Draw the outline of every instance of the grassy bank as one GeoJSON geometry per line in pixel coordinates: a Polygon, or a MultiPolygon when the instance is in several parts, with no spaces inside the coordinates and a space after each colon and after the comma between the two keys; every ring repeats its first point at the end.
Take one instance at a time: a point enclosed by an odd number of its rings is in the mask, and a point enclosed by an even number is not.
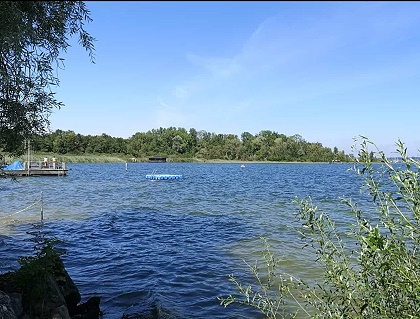
{"type": "MultiPolygon", "coordinates": [[[[57,162],[72,163],[115,163],[126,162],[131,161],[131,159],[120,154],[89,154],[75,155],[71,154],[61,155],[44,153],[42,154],[31,154],[31,162],[43,161],[46,157],[48,160],[48,162],[52,162],[52,159],[55,158],[57,162]]],[[[16,158],[12,158],[7,156],[5,159],[6,163],[10,163],[16,160],[23,162],[27,160],[26,154],[16,158]]]]}
{"type": "MultiPolygon", "coordinates": [[[[122,154],[71,154],[59,155],[50,153],[31,154],[31,162],[42,162],[46,157],[50,163],[54,157],[57,162],[72,163],[120,163],[133,162],[133,158],[131,156],[122,154]]],[[[237,160],[215,159],[189,158],[174,157],[168,157],[166,162],[177,162],[200,163],[236,163],[240,164],[263,163],[294,163],[307,164],[313,162],[287,162],[265,161],[245,161],[237,160]]],[[[21,156],[16,158],[16,157],[5,156],[5,163],[8,164],[16,160],[23,162],[27,159],[26,154],[21,156]]],[[[148,156],[143,158],[136,158],[136,162],[148,162],[148,156]]]]}

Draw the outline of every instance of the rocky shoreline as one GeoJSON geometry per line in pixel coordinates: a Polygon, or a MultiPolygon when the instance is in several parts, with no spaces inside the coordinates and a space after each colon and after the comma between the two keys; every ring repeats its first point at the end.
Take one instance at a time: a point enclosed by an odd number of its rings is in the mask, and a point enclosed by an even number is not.
{"type": "Polygon", "coordinates": [[[53,253],[44,255],[42,257],[31,259],[28,263],[24,263],[19,270],[0,274],[0,318],[5,319],[99,319],[101,316],[99,296],[92,296],[85,303],[80,303],[81,299],[80,292],[67,272],[59,255],[53,253]]]}

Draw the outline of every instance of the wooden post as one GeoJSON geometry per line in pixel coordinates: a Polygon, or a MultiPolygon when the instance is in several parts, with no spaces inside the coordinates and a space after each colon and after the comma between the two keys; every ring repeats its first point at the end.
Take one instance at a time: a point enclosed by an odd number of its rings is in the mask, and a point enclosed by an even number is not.
{"type": "Polygon", "coordinates": [[[41,222],[43,222],[43,217],[44,219],[43,212],[43,193],[41,190],[41,201],[40,199],[41,205],[41,222]]]}
{"type": "Polygon", "coordinates": [[[27,166],[28,171],[27,172],[28,176],[30,176],[30,168],[31,164],[30,166],[31,161],[30,156],[30,140],[28,140],[27,143],[27,154],[28,168],[27,166]]]}

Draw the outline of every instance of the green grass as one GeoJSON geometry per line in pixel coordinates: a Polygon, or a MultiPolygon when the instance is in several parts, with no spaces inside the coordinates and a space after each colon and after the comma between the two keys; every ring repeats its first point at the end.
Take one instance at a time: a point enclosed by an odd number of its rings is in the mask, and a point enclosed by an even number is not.
{"type": "MultiPolygon", "coordinates": [[[[49,153],[41,153],[37,154],[31,154],[31,162],[43,161],[47,157],[49,162],[52,162],[52,159],[55,158],[57,162],[72,163],[122,163],[131,161],[131,157],[118,154],[86,154],[76,155],[72,154],[60,155],[49,153]]],[[[26,161],[26,155],[23,155],[17,158],[11,158],[8,156],[6,156],[6,163],[10,163],[16,160],[20,160],[22,162],[26,161]]]]}

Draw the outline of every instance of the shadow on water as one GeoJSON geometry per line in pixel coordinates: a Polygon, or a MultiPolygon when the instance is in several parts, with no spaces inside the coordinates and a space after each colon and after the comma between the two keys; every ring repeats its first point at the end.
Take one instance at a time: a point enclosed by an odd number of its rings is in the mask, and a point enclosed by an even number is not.
{"type": "MultiPolygon", "coordinates": [[[[67,269],[83,296],[96,295],[101,296],[101,308],[105,313],[104,318],[117,318],[123,314],[132,318],[189,318],[194,317],[209,318],[215,315],[219,318],[240,318],[231,313],[234,307],[224,308],[218,304],[217,296],[230,294],[227,275],[235,266],[227,256],[223,248],[227,241],[232,241],[241,234],[246,233],[253,236],[253,229],[237,220],[230,220],[223,216],[183,215],[173,215],[151,210],[142,211],[116,212],[83,221],[48,221],[44,223],[43,231],[63,241],[59,248],[68,252],[62,258],[67,269]]],[[[24,249],[20,241],[26,241],[28,236],[22,236],[19,241],[17,237],[5,239],[1,250],[13,251],[20,256],[27,255],[31,248],[27,245],[24,249]]],[[[250,318],[250,314],[255,313],[251,318],[260,318],[260,313],[238,308],[236,312],[250,318]]],[[[22,223],[15,226],[14,230],[20,233],[31,230],[32,225],[22,223]]],[[[10,255],[9,263],[14,258],[10,255]]]]}

